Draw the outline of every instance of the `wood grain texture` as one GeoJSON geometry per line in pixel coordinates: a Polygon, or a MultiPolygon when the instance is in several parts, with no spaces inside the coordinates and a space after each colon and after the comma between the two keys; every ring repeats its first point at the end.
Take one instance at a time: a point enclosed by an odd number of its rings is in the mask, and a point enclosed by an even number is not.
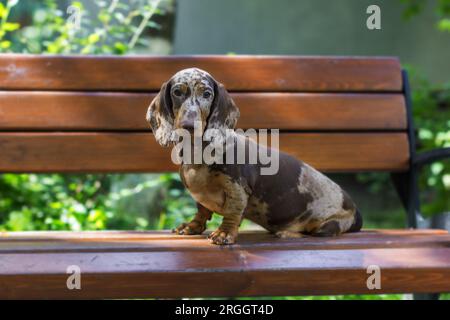
{"type": "MultiPolygon", "coordinates": [[[[292,130],[406,130],[406,111],[404,97],[400,94],[371,94],[275,93],[233,93],[232,96],[241,112],[238,128],[275,128],[292,130]]],[[[148,106],[156,94],[152,93],[60,92],[27,92],[1,91],[0,96],[0,130],[106,130],[150,130],[145,120],[145,116],[148,106]]]]}
{"type": "Polygon", "coordinates": [[[385,231],[371,230],[335,238],[307,238],[292,240],[276,240],[263,246],[257,246],[265,235],[259,232],[243,234],[237,246],[219,247],[208,244],[204,236],[179,236],[179,243],[186,241],[191,245],[174,245],[173,236],[163,232],[152,233],[102,232],[73,234],[48,232],[26,234],[2,233],[0,244],[6,242],[12,251],[0,254],[0,298],[125,298],[154,297],[249,296],[372,293],[366,286],[368,266],[374,264],[381,266],[382,288],[375,293],[408,292],[448,292],[450,288],[450,236],[442,231],[385,231]],[[67,276],[66,271],[68,265],[78,265],[82,273],[82,290],[67,290],[66,285],[67,276]],[[90,239],[99,244],[98,248],[91,252],[75,251],[69,245],[83,245],[83,239],[90,239]],[[136,247],[114,251],[108,250],[107,245],[114,247],[118,238],[134,242],[136,247]],[[36,247],[36,252],[29,253],[22,251],[25,239],[36,247]],[[44,252],[47,244],[58,242],[60,246],[60,251],[44,252]],[[421,246],[420,238],[425,241],[430,237],[434,237],[435,242],[421,246]],[[388,241],[397,245],[389,248],[388,241]],[[292,245],[278,245],[286,241],[292,245]],[[374,240],[382,247],[374,247],[374,240]],[[408,244],[408,239],[414,239],[412,244],[408,244]],[[353,249],[347,243],[353,243],[353,249]]]}
{"type": "Polygon", "coordinates": [[[149,91],[156,90],[176,72],[183,68],[198,67],[208,71],[231,91],[310,91],[321,92],[338,91],[354,92],[367,91],[383,91],[398,92],[402,89],[401,66],[397,58],[363,57],[312,57],[290,56],[135,56],[131,57],[95,56],[53,56],[8,54],[0,56],[0,89],[31,90],[124,90],[149,91]]]}
{"type": "MultiPolygon", "coordinates": [[[[167,231],[85,231],[81,232],[65,231],[40,231],[38,232],[16,232],[10,233],[6,232],[0,233],[0,254],[9,253],[30,253],[89,252],[152,251],[176,251],[185,249],[202,252],[212,250],[211,245],[205,239],[205,235],[185,236],[179,236],[167,231]]],[[[258,250],[259,249],[319,250],[380,248],[445,247],[449,245],[450,237],[447,231],[434,229],[410,230],[366,230],[362,232],[345,234],[336,238],[327,238],[319,239],[307,236],[301,239],[279,239],[264,231],[240,231],[239,236],[239,242],[233,248],[258,250]]],[[[204,233],[209,234],[210,230],[204,233]]]]}
{"type": "MultiPolygon", "coordinates": [[[[171,149],[160,147],[150,133],[0,133],[0,147],[2,154],[0,158],[0,172],[159,172],[176,170],[176,166],[172,162],[170,158],[171,149]]],[[[408,166],[408,143],[406,133],[343,133],[339,134],[331,133],[281,133],[279,143],[280,149],[299,158],[320,170],[326,171],[405,170],[408,166]]]]}

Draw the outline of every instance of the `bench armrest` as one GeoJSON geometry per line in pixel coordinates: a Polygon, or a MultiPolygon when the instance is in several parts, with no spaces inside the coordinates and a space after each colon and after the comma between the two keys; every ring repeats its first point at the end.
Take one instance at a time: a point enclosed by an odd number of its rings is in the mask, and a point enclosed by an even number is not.
{"type": "Polygon", "coordinates": [[[416,166],[421,167],[427,164],[429,164],[442,159],[449,158],[450,158],[450,147],[446,148],[441,148],[423,152],[416,155],[413,161],[413,165],[416,166]]]}

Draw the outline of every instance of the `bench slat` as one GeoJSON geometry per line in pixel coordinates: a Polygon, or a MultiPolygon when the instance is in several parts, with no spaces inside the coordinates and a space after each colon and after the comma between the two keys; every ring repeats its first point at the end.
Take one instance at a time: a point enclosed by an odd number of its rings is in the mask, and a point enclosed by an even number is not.
{"type": "Polygon", "coordinates": [[[128,90],[145,91],[158,90],[163,82],[168,80],[175,72],[188,67],[199,67],[208,71],[231,91],[312,91],[316,92],[345,91],[383,91],[398,92],[402,89],[401,66],[397,58],[361,57],[244,56],[135,56],[131,57],[99,56],[62,56],[16,55],[3,55],[0,59],[0,89],[30,90],[128,90]]]}
{"type": "MultiPolygon", "coordinates": [[[[199,251],[212,250],[211,245],[205,239],[205,235],[185,236],[179,236],[167,231],[115,231],[69,232],[17,232],[0,234],[0,254],[9,253],[61,253],[100,252],[118,252],[122,251],[133,252],[176,251],[185,249],[199,251]],[[167,245],[170,240],[170,246],[167,245]]],[[[321,250],[379,248],[448,247],[450,238],[445,230],[365,230],[359,233],[351,233],[335,238],[319,239],[312,237],[305,237],[301,239],[279,239],[264,231],[241,231],[239,235],[239,242],[233,246],[240,249],[251,249],[304,250],[321,250]]]]}
{"type": "MultiPolygon", "coordinates": [[[[293,93],[233,93],[232,95],[241,112],[241,117],[237,127],[246,128],[274,128],[294,130],[406,130],[406,111],[404,97],[400,94],[347,94],[293,93]]],[[[145,115],[149,104],[155,95],[151,93],[61,92],[20,92],[2,91],[0,95],[0,130],[127,130],[150,130],[145,120],[145,115]]]]}
{"type": "MultiPolygon", "coordinates": [[[[172,247],[172,236],[166,237],[161,232],[157,239],[135,240],[142,245],[142,251],[124,250],[117,252],[105,252],[100,248],[93,252],[65,252],[67,242],[79,243],[83,237],[60,237],[64,250],[58,253],[1,253],[0,258],[0,298],[107,298],[233,296],[329,294],[406,292],[448,292],[450,288],[450,236],[442,232],[434,232],[434,237],[442,237],[440,247],[421,247],[418,238],[425,235],[420,231],[410,231],[403,234],[397,231],[397,243],[413,238],[418,246],[372,248],[374,232],[379,239],[384,237],[383,231],[364,231],[355,236],[350,234],[337,238],[318,238],[296,239],[296,242],[316,242],[302,248],[293,246],[280,249],[276,244],[285,240],[274,241],[273,246],[255,246],[253,242],[259,242],[260,233],[249,233],[240,240],[244,245],[220,247],[204,244],[201,252],[194,246],[172,247]],[[81,268],[81,290],[67,290],[66,283],[68,276],[65,271],[71,264],[81,268]],[[366,285],[368,276],[367,267],[371,265],[378,265],[381,269],[381,290],[369,290],[366,285]],[[343,242],[348,237],[361,244],[358,250],[335,246],[333,239],[343,242]],[[152,241],[159,241],[158,246],[165,246],[171,250],[158,251],[145,246],[152,241]]],[[[6,241],[14,249],[13,233],[0,238],[0,242],[6,241]]],[[[49,241],[59,240],[58,234],[46,233],[49,241]]],[[[99,237],[102,244],[113,242],[107,235],[99,237]]],[[[42,238],[34,243],[37,248],[47,243],[42,238]]],[[[184,236],[179,239],[192,243],[189,236],[184,236]]],[[[122,237],[128,233],[121,231],[122,237]]],[[[137,234],[131,233],[130,238],[137,234]]]]}
{"type": "MultiPolygon", "coordinates": [[[[158,172],[176,170],[177,168],[170,159],[170,148],[164,149],[158,145],[151,134],[146,133],[0,133],[0,148],[2,152],[0,159],[0,172],[158,172]]],[[[320,170],[329,171],[396,170],[405,170],[408,166],[408,141],[406,133],[281,133],[280,138],[280,149],[301,159],[320,170]]]]}

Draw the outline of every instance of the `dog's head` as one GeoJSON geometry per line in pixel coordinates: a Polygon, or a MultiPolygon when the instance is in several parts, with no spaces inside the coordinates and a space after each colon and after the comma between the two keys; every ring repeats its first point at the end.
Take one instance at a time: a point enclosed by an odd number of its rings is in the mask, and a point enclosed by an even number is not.
{"type": "Polygon", "coordinates": [[[239,117],[239,111],[223,85],[215,80],[210,74],[197,68],[190,68],[182,70],[177,73],[168,81],[163,84],[158,94],[151,103],[148,109],[146,118],[152,129],[156,140],[163,146],[169,146],[173,138],[173,133],[175,129],[185,129],[191,132],[201,129],[202,135],[210,129],[216,129],[213,133],[216,139],[218,132],[225,135],[225,129],[234,129],[239,117]]]}

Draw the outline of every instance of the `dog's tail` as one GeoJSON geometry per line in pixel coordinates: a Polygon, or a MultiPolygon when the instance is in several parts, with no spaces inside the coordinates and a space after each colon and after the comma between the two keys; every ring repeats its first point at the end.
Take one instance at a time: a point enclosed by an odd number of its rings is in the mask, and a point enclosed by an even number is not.
{"type": "Polygon", "coordinates": [[[353,223],[350,228],[347,232],[358,232],[361,230],[363,223],[362,215],[361,214],[359,210],[360,209],[356,209],[354,222],[353,223]]]}

